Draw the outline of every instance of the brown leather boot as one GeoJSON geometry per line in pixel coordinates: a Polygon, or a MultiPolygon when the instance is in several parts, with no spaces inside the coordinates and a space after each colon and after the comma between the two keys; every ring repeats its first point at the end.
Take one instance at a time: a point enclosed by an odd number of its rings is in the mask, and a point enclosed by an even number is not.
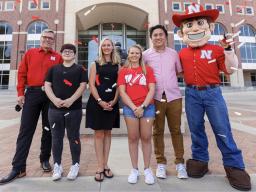
{"type": "Polygon", "coordinates": [[[200,160],[189,159],[188,161],[187,159],[186,165],[188,176],[194,178],[200,178],[204,176],[208,171],[208,163],[206,162],[198,161],[200,160]]]}
{"type": "Polygon", "coordinates": [[[224,166],[224,168],[226,172],[227,177],[231,186],[236,189],[242,191],[247,191],[251,190],[251,182],[250,177],[246,171],[237,168],[224,166]]]}

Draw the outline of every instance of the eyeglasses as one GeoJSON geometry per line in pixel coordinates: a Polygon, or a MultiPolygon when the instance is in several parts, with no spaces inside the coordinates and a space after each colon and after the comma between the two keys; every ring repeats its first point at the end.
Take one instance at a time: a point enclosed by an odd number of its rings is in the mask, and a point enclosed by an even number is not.
{"type": "Polygon", "coordinates": [[[45,40],[52,40],[53,42],[54,38],[52,37],[47,36],[43,36],[41,37],[45,40]]]}
{"type": "Polygon", "coordinates": [[[74,51],[72,50],[63,50],[62,53],[63,54],[73,55],[74,53],[74,51]]]}

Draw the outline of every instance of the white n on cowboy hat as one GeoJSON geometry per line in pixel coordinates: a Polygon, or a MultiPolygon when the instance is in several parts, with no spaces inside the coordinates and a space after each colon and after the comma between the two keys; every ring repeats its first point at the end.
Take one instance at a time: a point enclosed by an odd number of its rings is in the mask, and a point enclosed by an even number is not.
{"type": "Polygon", "coordinates": [[[172,19],[174,23],[177,27],[180,27],[181,23],[185,20],[198,17],[207,17],[211,19],[213,23],[216,19],[217,19],[219,15],[219,11],[217,9],[205,10],[204,10],[203,6],[200,5],[195,3],[191,3],[193,4],[189,5],[185,11],[185,14],[174,14],[172,18],[172,19]]]}

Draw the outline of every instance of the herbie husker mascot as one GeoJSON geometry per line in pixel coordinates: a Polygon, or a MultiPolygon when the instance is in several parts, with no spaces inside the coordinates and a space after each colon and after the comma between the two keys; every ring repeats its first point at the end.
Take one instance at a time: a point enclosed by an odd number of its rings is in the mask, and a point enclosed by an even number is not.
{"type": "Polygon", "coordinates": [[[209,159],[208,148],[208,140],[205,132],[204,117],[206,113],[216,138],[217,145],[221,152],[225,171],[228,179],[231,186],[239,190],[251,190],[250,176],[246,172],[241,151],[237,147],[232,135],[226,104],[223,98],[220,86],[219,72],[222,71],[227,74],[231,74],[238,64],[238,60],[234,52],[225,39],[220,42],[221,46],[208,44],[211,34],[214,29],[214,23],[220,12],[214,9],[210,10],[203,10],[202,6],[198,4],[193,4],[188,7],[184,14],[174,14],[172,18],[175,25],[180,28],[178,35],[182,38],[184,43],[188,45],[188,48],[183,48],[179,53],[184,72],[184,77],[186,85],[185,94],[185,106],[188,123],[190,129],[192,142],[192,159],[187,160],[187,172],[190,177],[199,178],[204,176],[208,171],[208,163],[209,159]]]}

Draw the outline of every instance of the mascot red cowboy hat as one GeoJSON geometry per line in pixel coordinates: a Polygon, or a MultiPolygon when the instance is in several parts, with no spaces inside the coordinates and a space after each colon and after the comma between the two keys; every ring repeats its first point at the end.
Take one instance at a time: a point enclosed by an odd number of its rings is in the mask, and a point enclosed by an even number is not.
{"type": "Polygon", "coordinates": [[[173,15],[172,19],[175,25],[179,27],[180,27],[181,23],[185,20],[194,18],[199,17],[205,17],[212,18],[210,19],[214,22],[217,19],[219,15],[219,11],[215,9],[208,10],[204,10],[202,6],[198,4],[193,3],[192,6],[188,6],[186,10],[185,9],[185,14],[177,14],[173,15]]]}
{"type": "MultiPolygon", "coordinates": [[[[209,10],[204,10],[202,6],[194,3],[187,7],[187,8],[184,14],[174,14],[172,19],[173,19],[174,24],[182,29],[183,30],[178,30],[177,34],[178,34],[180,38],[182,38],[184,43],[191,47],[200,47],[206,44],[210,38],[215,26],[214,22],[217,18],[219,14],[219,11],[215,9],[209,10]],[[186,25],[184,25],[184,22],[186,22],[186,25]],[[193,26],[193,28],[190,27],[193,26]],[[194,20],[194,25],[193,23],[194,20]]],[[[225,44],[225,49],[228,45],[229,44],[225,44]]]]}
{"type": "Polygon", "coordinates": [[[185,95],[185,107],[187,119],[191,135],[192,144],[191,148],[192,152],[192,159],[187,160],[186,164],[188,176],[196,178],[203,177],[208,171],[209,154],[208,149],[208,140],[205,132],[204,117],[206,113],[216,139],[217,145],[221,152],[225,171],[228,179],[231,186],[239,190],[250,190],[251,186],[250,177],[245,170],[245,167],[241,151],[237,146],[233,138],[226,105],[220,89],[220,83],[219,72],[221,71],[228,75],[232,74],[238,65],[238,59],[231,47],[225,40],[220,41],[220,46],[207,43],[214,28],[214,22],[217,18],[219,14],[219,10],[204,10],[202,6],[198,4],[192,4],[186,8],[185,14],[174,14],[172,18],[175,25],[181,28],[177,32],[179,36],[188,47],[180,50],[179,54],[181,62],[183,68],[184,80],[186,84],[185,95]]]}

